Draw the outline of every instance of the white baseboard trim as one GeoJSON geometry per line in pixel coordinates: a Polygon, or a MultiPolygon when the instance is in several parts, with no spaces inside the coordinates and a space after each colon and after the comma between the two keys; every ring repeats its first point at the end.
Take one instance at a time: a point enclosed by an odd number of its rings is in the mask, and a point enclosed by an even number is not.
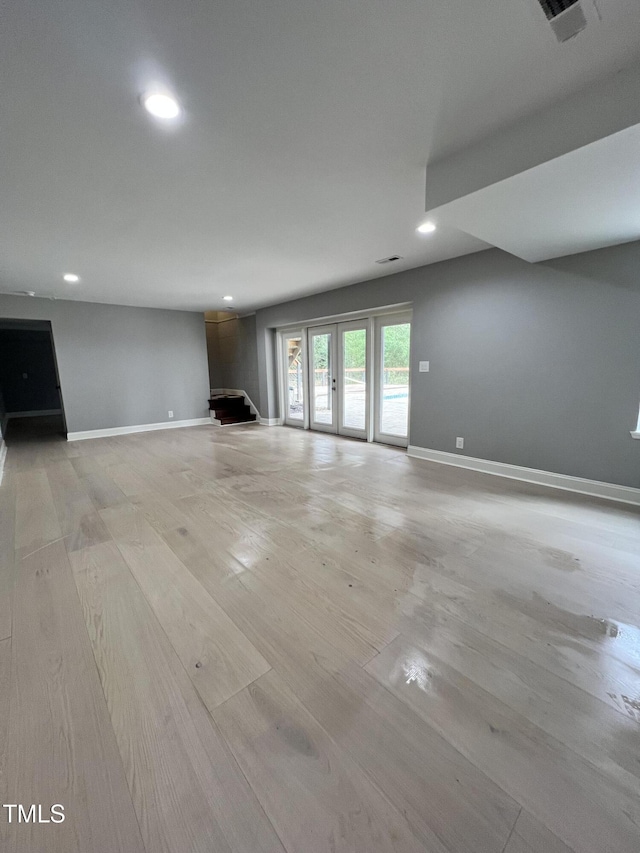
{"type": "Polygon", "coordinates": [[[6,415],[7,420],[14,418],[45,416],[49,416],[53,415],[62,414],[62,409],[58,408],[59,409],[39,410],[12,412],[7,412],[6,415]]]}
{"type": "Polygon", "coordinates": [[[151,431],[206,425],[211,425],[211,421],[209,417],[186,420],[182,420],[148,424],[110,428],[77,432],[69,432],[67,435],[67,441],[73,441],[115,436],[151,431]]]}
{"type": "Polygon", "coordinates": [[[620,502],[640,506],[640,489],[597,481],[482,459],[410,445],[406,455],[416,458],[530,483],[620,502]]]}
{"type": "Polygon", "coordinates": [[[5,462],[6,457],[7,453],[7,448],[4,440],[0,438],[0,485],[2,484],[5,462]]]}
{"type": "Polygon", "coordinates": [[[283,425],[284,422],[282,418],[263,418],[259,418],[259,422],[261,425],[272,426],[278,426],[283,425]]]}

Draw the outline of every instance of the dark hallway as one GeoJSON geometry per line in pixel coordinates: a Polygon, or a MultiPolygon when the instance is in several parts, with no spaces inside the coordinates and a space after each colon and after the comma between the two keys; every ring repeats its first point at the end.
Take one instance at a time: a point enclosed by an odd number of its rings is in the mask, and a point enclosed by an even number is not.
{"type": "Polygon", "coordinates": [[[43,440],[66,437],[66,429],[51,327],[47,321],[0,320],[0,417],[3,436],[8,444],[24,441],[43,440]]]}

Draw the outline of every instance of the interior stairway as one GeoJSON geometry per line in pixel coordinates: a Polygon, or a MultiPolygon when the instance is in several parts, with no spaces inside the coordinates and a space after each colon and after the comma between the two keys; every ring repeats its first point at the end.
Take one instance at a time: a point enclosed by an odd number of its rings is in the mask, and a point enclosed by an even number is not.
{"type": "Polygon", "coordinates": [[[227,425],[241,423],[256,422],[256,415],[251,413],[249,405],[245,402],[245,398],[241,395],[219,395],[212,397],[209,401],[209,406],[212,423],[219,425],[227,425]]]}

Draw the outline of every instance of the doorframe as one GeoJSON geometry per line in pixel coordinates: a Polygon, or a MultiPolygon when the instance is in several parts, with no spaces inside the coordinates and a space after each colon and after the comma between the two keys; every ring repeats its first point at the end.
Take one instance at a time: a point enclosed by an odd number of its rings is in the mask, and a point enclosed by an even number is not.
{"type": "Polygon", "coordinates": [[[309,393],[309,429],[367,441],[371,441],[372,431],[372,397],[373,377],[372,368],[373,362],[371,358],[373,326],[371,318],[366,318],[343,320],[328,324],[310,326],[306,328],[308,361],[307,369],[309,393]],[[363,429],[344,426],[344,357],[343,334],[348,332],[365,330],[367,343],[365,351],[365,373],[367,377],[365,405],[365,425],[363,429]],[[315,369],[312,361],[313,353],[311,342],[313,335],[332,335],[329,349],[330,379],[332,398],[331,423],[324,423],[312,419],[312,405],[315,393],[315,369]]]}
{"type": "MultiPolygon", "coordinates": [[[[406,317],[412,326],[412,343],[413,341],[413,316],[412,303],[406,302],[368,310],[329,315],[322,317],[276,327],[277,357],[279,366],[277,372],[279,421],[284,424],[307,430],[311,429],[310,418],[310,407],[308,335],[309,330],[318,327],[358,321],[368,323],[368,342],[367,347],[368,367],[371,377],[371,386],[368,396],[366,442],[376,442],[375,432],[377,395],[375,389],[375,361],[377,350],[377,326],[379,319],[406,317]],[[303,372],[303,384],[306,402],[303,420],[287,420],[287,404],[285,394],[288,382],[284,363],[284,341],[286,337],[302,332],[303,346],[303,358],[307,367],[303,372]]],[[[385,439],[381,443],[404,447],[408,446],[409,436],[405,439],[399,437],[383,434],[385,439]]],[[[411,404],[411,361],[410,359],[408,388],[409,398],[409,423],[411,404]]],[[[347,433],[342,433],[345,437],[349,437],[347,433]]]]}
{"type": "Polygon", "coordinates": [[[337,335],[336,339],[337,355],[337,369],[339,378],[337,394],[337,434],[348,437],[367,441],[371,441],[372,388],[373,382],[373,362],[371,358],[371,351],[372,325],[371,318],[361,318],[336,323],[337,335]],[[343,426],[344,404],[344,351],[342,333],[350,331],[358,331],[363,329],[366,331],[365,372],[367,377],[365,407],[365,426],[363,430],[356,428],[343,426]]]}
{"type": "MultiPolygon", "coordinates": [[[[66,438],[68,432],[67,421],[59,367],[53,329],[53,322],[50,320],[41,320],[26,318],[4,317],[0,317],[0,329],[34,331],[48,332],[50,342],[52,357],[56,379],[56,389],[58,393],[60,409],[55,412],[61,415],[62,420],[63,432],[66,438]]],[[[44,410],[40,410],[37,414],[42,414],[44,410]]],[[[28,413],[21,413],[24,417],[28,413]]],[[[15,412],[13,416],[18,416],[15,412]]],[[[6,424],[1,426],[5,428],[6,424]]],[[[2,437],[0,430],[0,438],[2,437]]]]}
{"type": "Polygon", "coordinates": [[[56,387],[58,391],[60,404],[60,411],[62,418],[65,437],[68,435],[67,421],[62,391],[62,388],[59,369],[52,324],[50,323],[49,331],[54,365],[56,376],[56,387]]]}
{"type": "Polygon", "coordinates": [[[337,382],[338,358],[338,330],[336,322],[317,326],[310,326],[305,330],[307,339],[307,371],[308,377],[307,384],[309,388],[308,411],[309,429],[338,435],[339,425],[337,382]],[[330,340],[328,353],[330,369],[328,373],[328,397],[331,401],[331,423],[325,423],[314,420],[313,415],[315,408],[315,386],[312,339],[316,335],[330,335],[330,340]]]}
{"type": "Polygon", "coordinates": [[[277,331],[277,335],[278,383],[278,403],[280,415],[279,420],[285,425],[301,429],[309,429],[309,409],[308,372],[307,343],[308,337],[306,328],[302,326],[297,326],[277,331]],[[303,401],[307,401],[307,405],[303,405],[303,419],[298,419],[288,417],[288,372],[285,360],[285,341],[290,338],[299,335],[301,339],[303,401]]]}
{"type": "Polygon", "coordinates": [[[381,405],[384,380],[384,374],[382,338],[382,330],[387,326],[409,323],[411,328],[411,339],[413,335],[412,312],[404,312],[389,316],[385,315],[378,316],[374,320],[374,367],[373,438],[374,442],[404,447],[408,446],[411,406],[411,343],[410,341],[407,389],[408,397],[407,436],[404,437],[382,432],[381,427],[381,405]]]}

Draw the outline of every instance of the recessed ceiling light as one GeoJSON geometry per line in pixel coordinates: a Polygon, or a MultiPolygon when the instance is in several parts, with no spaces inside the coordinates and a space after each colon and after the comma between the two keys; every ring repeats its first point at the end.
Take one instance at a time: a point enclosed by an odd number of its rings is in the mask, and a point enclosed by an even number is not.
{"type": "Polygon", "coordinates": [[[422,234],[426,234],[434,232],[436,229],[436,225],[432,222],[427,221],[418,226],[417,231],[422,234]]]}
{"type": "Polygon", "coordinates": [[[142,99],[142,103],[146,110],[152,115],[157,118],[164,119],[172,119],[177,117],[180,112],[180,107],[177,101],[170,95],[158,92],[143,95],[142,99]]]}
{"type": "Polygon", "coordinates": [[[228,296],[223,296],[223,300],[226,301],[231,301],[233,300],[233,296],[232,296],[226,295],[228,296]]]}
{"type": "Polygon", "coordinates": [[[69,283],[76,283],[80,280],[78,275],[70,273],[68,273],[63,275],[64,281],[65,281],[69,283]]]}

